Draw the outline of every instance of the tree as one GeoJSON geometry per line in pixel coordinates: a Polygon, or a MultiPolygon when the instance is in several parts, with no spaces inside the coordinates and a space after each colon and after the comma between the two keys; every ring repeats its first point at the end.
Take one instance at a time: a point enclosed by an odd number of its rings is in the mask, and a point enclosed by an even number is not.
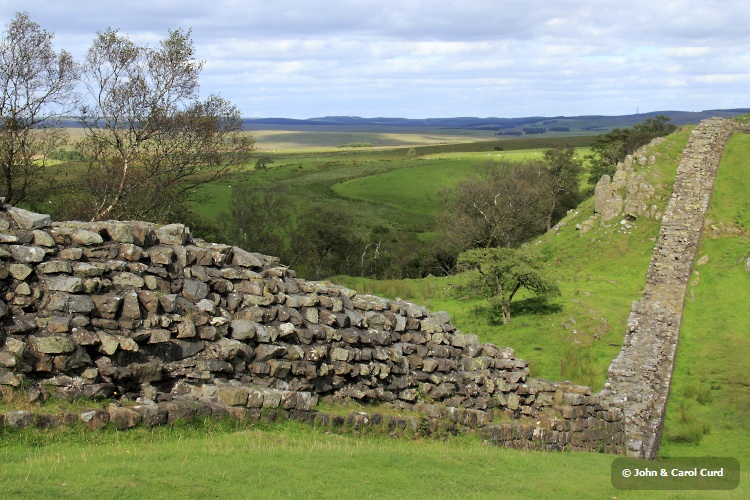
{"type": "Polygon", "coordinates": [[[561,219],[569,209],[574,208],[582,201],[579,179],[580,175],[583,170],[582,161],[577,159],[575,155],[575,149],[571,146],[566,146],[561,148],[549,149],[544,152],[544,158],[550,173],[549,191],[550,201],[546,219],[546,230],[549,231],[554,223],[561,219]]]}
{"type": "Polygon", "coordinates": [[[7,26],[0,44],[0,177],[0,195],[4,196],[7,203],[16,204],[26,201],[30,190],[43,179],[49,154],[67,141],[67,137],[63,130],[57,126],[60,118],[72,106],[77,75],[76,67],[70,54],[64,51],[55,52],[52,43],[54,35],[44,30],[36,23],[31,21],[26,13],[17,13],[7,26]]]}
{"type": "Polygon", "coordinates": [[[210,96],[204,101],[198,101],[198,77],[204,63],[195,60],[195,50],[189,31],[175,30],[155,48],[137,45],[116,30],[99,32],[87,54],[83,72],[85,85],[90,99],[81,109],[81,122],[86,131],[86,138],[79,143],[79,150],[88,168],[87,187],[90,194],[90,215],[93,220],[109,217],[162,219],[175,215],[180,202],[199,185],[213,180],[229,172],[232,166],[241,164],[253,147],[252,137],[243,133],[239,111],[229,102],[215,95],[210,96]]]}
{"type": "Polygon", "coordinates": [[[283,186],[277,183],[272,184],[258,184],[232,187],[231,200],[231,219],[234,232],[232,239],[235,244],[248,250],[286,258],[286,249],[291,238],[292,226],[292,203],[283,186]]]}
{"type": "Polygon", "coordinates": [[[446,194],[448,202],[442,216],[441,224],[448,240],[446,246],[455,249],[456,253],[470,248],[502,246],[510,247],[518,245],[530,237],[544,231],[547,215],[549,211],[550,173],[545,164],[539,161],[523,163],[501,162],[490,160],[483,164],[475,177],[459,184],[453,191],[446,194]]]}
{"type": "Polygon", "coordinates": [[[355,275],[359,272],[361,251],[364,246],[355,229],[355,222],[351,215],[342,207],[325,205],[321,206],[313,206],[298,217],[297,226],[292,234],[294,265],[297,270],[316,279],[337,274],[344,274],[355,275]]]}
{"type": "Polygon", "coordinates": [[[592,154],[586,157],[590,164],[590,173],[588,181],[590,185],[595,186],[603,175],[613,175],[616,170],[617,163],[624,160],[627,155],[635,153],[638,148],[649,143],[652,139],[668,135],[676,130],[676,126],[671,123],[671,118],[665,115],[658,115],[653,118],[648,118],[642,123],[626,129],[616,128],[605,134],[598,135],[592,142],[591,146],[592,154]]]}
{"type": "Polygon", "coordinates": [[[472,249],[459,255],[458,262],[460,269],[477,271],[471,282],[472,287],[478,290],[489,299],[491,304],[499,307],[502,313],[502,323],[507,324],[511,318],[510,304],[517,292],[523,287],[538,296],[549,297],[561,294],[559,288],[542,265],[540,259],[524,249],[500,248],[472,249]]]}
{"type": "Polygon", "coordinates": [[[257,160],[255,164],[255,170],[267,170],[269,164],[274,163],[273,158],[267,155],[261,155],[257,160]]]}

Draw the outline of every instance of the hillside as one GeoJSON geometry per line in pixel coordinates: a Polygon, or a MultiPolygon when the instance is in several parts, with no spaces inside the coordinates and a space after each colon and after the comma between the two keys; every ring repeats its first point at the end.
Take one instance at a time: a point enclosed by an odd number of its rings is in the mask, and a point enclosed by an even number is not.
{"type": "Polygon", "coordinates": [[[698,112],[668,110],[617,116],[592,115],[586,116],[525,117],[507,118],[489,117],[485,118],[469,117],[411,119],[393,117],[389,118],[381,117],[366,118],[351,116],[330,116],[306,119],[266,118],[244,118],[244,126],[246,130],[346,131],[369,132],[402,132],[426,130],[483,131],[490,135],[500,132],[519,132],[519,135],[532,135],[540,133],[569,135],[596,134],[618,127],[623,128],[630,127],[660,114],[669,116],[676,125],[695,124],[710,117],[723,117],[727,118],[748,113],[750,109],[707,110],[698,112]],[[545,131],[536,130],[541,128],[545,131]]]}

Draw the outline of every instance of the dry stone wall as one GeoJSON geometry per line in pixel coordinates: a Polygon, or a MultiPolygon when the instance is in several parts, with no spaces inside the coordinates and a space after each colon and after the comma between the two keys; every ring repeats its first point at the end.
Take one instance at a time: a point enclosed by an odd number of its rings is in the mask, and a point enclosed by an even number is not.
{"type": "Polygon", "coordinates": [[[628,455],[655,459],[658,451],[677,347],[686,291],[696,253],[699,248],[706,215],[712,195],[714,180],[725,144],[731,134],[742,129],[736,122],[722,119],[711,119],[703,122],[693,131],[678,168],[672,194],[663,218],[660,232],[649,267],[646,287],[640,301],[633,303],[623,349],[610,367],[608,380],[605,391],[612,402],[621,401],[625,409],[625,424],[628,455]]]}
{"type": "MultiPolygon", "coordinates": [[[[469,427],[483,427],[492,441],[518,447],[590,449],[600,447],[605,434],[606,450],[617,452],[623,445],[622,410],[595,397],[588,388],[531,379],[526,361],[516,358],[514,350],[484,343],[455,329],[446,312],[432,312],[412,303],[359,294],[344,287],[299,279],[275,258],[193,238],[188,228],[179,224],[160,226],[144,222],[52,222],[49,217],[6,205],[0,215],[0,320],[0,385],[26,387],[31,397],[110,398],[142,402],[135,408],[112,408],[107,417],[120,428],[142,421],[163,421],[198,412],[277,410],[308,413],[322,396],[337,401],[380,402],[425,415],[429,422],[447,421],[469,427]]],[[[102,422],[101,413],[84,412],[79,418],[102,422]]],[[[25,414],[14,414],[6,422],[28,422],[25,414]]]]}

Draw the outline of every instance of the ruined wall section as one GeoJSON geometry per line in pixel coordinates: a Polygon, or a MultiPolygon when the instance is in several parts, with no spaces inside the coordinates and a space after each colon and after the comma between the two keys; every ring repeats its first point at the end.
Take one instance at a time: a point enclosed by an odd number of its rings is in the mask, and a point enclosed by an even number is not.
{"type": "Polygon", "coordinates": [[[612,402],[623,402],[625,410],[625,426],[628,455],[655,459],[658,451],[677,347],[686,291],[696,253],[700,245],[705,218],[712,196],[714,180],[727,139],[741,127],[736,122],[717,118],[706,120],[695,128],[684,151],[677,172],[671,197],[662,220],[661,228],[648,271],[646,287],[640,301],[634,303],[629,317],[623,349],[611,365],[605,391],[612,402]]]}
{"type": "MultiPolygon", "coordinates": [[[[457,419],[466,427],[485,427],[492,441],[517,447],[597,449],[604,440],[608,452],[623,449],[622,410],[601,400],[587,388],[530,379],[528,365],[509,348],[480,343],[477,337],[459,332],[445,312],[431,312],[415,304],[356,293],[342,286],[299,279],[275,258],[193,238],[188,228],[179,224],[160,226],[145,222],[52,222],[49,217],[6,205],[0,213],[0,385],[24,387],[31,398],[55,396],[73,400],[82,397],[144,402],[148,415],[181,415],[186,403],[238,412],[268,409],[308,413],[320,398],[384,403],[403,410],[421,412],[433,420],[457,419]]],[[[108,416],[125,426],[138,420],[137,411],[114,407],[108,416]]],[[[25,422],[18,414],[8,421],[25,422]]]]}

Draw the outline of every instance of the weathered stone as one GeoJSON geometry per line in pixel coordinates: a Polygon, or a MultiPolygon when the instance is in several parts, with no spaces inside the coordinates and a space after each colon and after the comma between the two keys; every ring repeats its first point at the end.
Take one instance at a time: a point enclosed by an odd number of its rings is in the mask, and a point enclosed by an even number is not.
{"type": "Polygon", "coordinates": [[[32,349],[38,353],[47,354],[56,354],[69,353],[74,351],[75,345],[69,336],[64,336],[56,335],[44,337],[32,336],[29,337],[29,342],[32,349]]]}
{"type": "Polygon", "coordinates": [[[50,216],[47,214],[40,214],[32,212],[16,207],[10,207],[5,210],[12,217],[14,222],[22,229],[29,230],[39,229],[52,226],[52,222],[50,216]]]}
{"type": "Polygon", "coordinates": [[[74,293],[81,292],[83,288],[81,279],[74,277],[49,277],[44,280],[43,285],[47,290],[74,293]]]}
{"type": "Polygon", "coordinates": [[[199,281],[191,280],[185,280],[183,284],[182,295],[188,300],[195,303],[207,297],[210,290],[207,284],[199,281]]]}
{"type": "Polygon", "coordinates": [[[225,386],[227,387],[221,387],[218,392],[220,398],[223,403],[229,406],[245,406],[248,401],[248,392],[246,389],[239,387],[225,386]]]}
{"type": "Polygon", "coordinates": [[[190,232],[189,228],[181,224],[168,224],[155,229],[154,232],[156,238],[161,245],[184,245],[190,241],[191,241],[190,232]]]}
{"type": "Polygon", "coordinates": [[[111,319],[115,318],[118,314],[124,298],[120,295],[106,294],[104,295],[94,295],[91,297],[95,307],[95,312],[98,316],[111,319]]]}
{"type": "Polygon", "coordinates": [[[24,410],[16,410],[12,411],[5,412],[5,425],[10,428],[21,429],[26,428],[30,426],[33,420],[34,415],[32,412],[24,410]]]}
{"type": "Polygon", "coordinates": [[[237,266],[249,268],[260,268],[264,265],[262,261],[257,254],[252,253],[244,250],[238,247],[233,247],[232,252],[232,265],[237,266]]]}
{"type": "Polygon", "coordinates": [[[113,284],[125,287],[142,288],[145,283],[142,277],[132,273],[127,272],[123,272],[114,276],[112,280],[113,284]]]}
{"type": "Polygon", "coordinates": [[[25,280],[33,271],[33,267],[23,264],[12,264],[8,266],[8,272],[14,279],[19,280],[25,280]]]}
{"type": "Polygon", "coordinates": [[[267,344],[260,344],[255,349],[255,360],[260,362],[270,360],[268,359],[281,358],[286,354],[287,350],[283,347],[277,345],[267,344]]]}
{"type": "Polygon", "coordinates": [[[32,231],[33,235],[33,240],[35,245],[43,247],[52,248],[56,246],[54,239],[46,231],[38,230],[32,231]]]}
{"type": "MultiPolygon", "coordinates": [[[[138,246],[131,244],[121,244],[120,247],[120,257],[128,261],[135,262],[139,261],[143,256],[143,250],[138,246]]],[[[149,250],[149,256],[151,253],[149,250]]],[[[132,240],[132,233],[131,238],[132,240]]]]}
{"type": "Polygon", "coordinates": [[[109,413],[105,410],[89,410],[81,413],[80,418],[83,423],[92,430],[97,430],[103,428],[109,421],[109,413]]]}
{"type": "Polygon", "coordinates": [[[108,410],[109,416],[109,421],[119,430],[124,430],[132,428],[141,423],[142,418],[140,414],[132,409],[119,407],[110,406],[108,410]]]}
{"type": "Polygon", "coordinates": [[[56,260],[54,261],[43,262],[38,264],[36,268],[37,272],[44,274],[57,274],[61,273],[66,274],[72,274],[72,266],[69,261],[61,260],[56,260]]]}
{"type": "Polygon", "coordinates": [[[91,231],[83,229],[77,229],[72,232],[70,236],[73,242],[79,245],[86,246],[99,245],[103,243],[103,238],[96,232],[91,231]]]}
{"type": "Polygon", "coordinates": [[[18,262],[33,263],[42,262],[44,259],[46,254],[43,248],[35,246],[29,246],[11,245],[9,249],[12,257],[18,262]]]}

